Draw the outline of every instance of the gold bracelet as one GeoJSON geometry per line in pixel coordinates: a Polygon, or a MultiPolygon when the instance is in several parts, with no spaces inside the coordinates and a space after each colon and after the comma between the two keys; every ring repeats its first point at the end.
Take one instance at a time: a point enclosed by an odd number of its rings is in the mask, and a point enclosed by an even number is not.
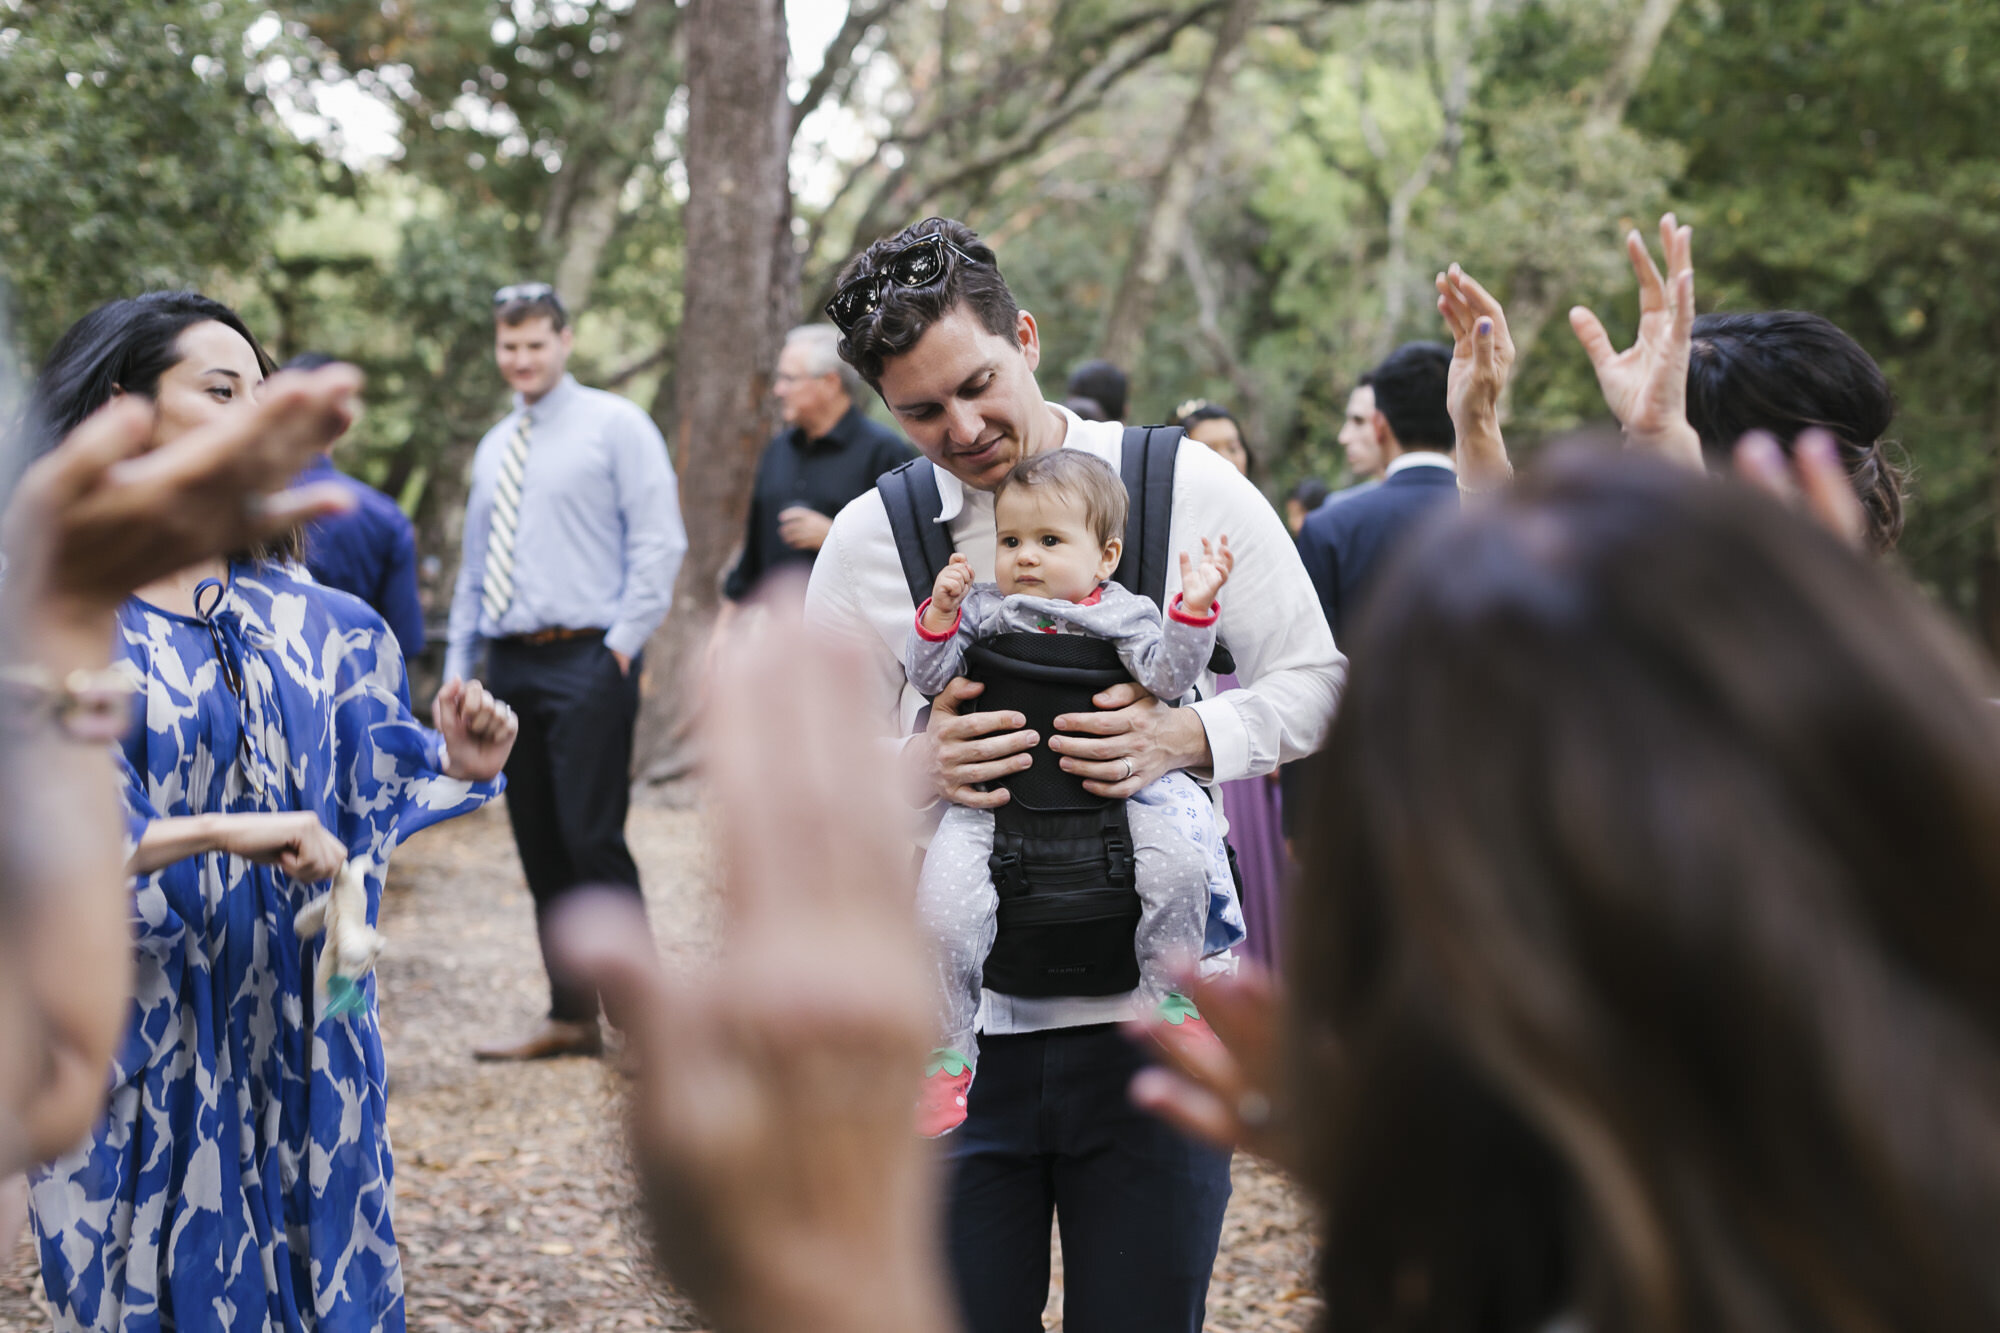
{"type": "Polygon", "coordinates": [[[51,724],[71,741],[95,744],[122,739],[131,724],[130,702],[137,689],[127,673],[116,667],[95,670],[78,668],[59,680],[46,668],[30,665],[0,666],[0,729],[14,736],[26,735],[42,725],[51,724]]]}

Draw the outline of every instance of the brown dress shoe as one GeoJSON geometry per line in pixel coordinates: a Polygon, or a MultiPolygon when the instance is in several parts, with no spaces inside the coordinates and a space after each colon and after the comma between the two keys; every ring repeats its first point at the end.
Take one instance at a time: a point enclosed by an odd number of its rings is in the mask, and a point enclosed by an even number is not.
{"type": "Polygon", "coordinates": [[[596,1021],[578,1023],[549,1019],[516,1045],[475,1048],[474,1058],[481,1061],[506,1062],[525,1061],[572,1055],[597,1056],[603,1052],[603,1041],[596,1021]]]}

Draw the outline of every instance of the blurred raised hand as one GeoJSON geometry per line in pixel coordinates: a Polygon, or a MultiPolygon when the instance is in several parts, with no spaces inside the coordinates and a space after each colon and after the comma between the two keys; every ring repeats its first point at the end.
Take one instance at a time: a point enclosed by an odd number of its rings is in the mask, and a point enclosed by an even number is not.
{"type": "Polygon", "coordinates": [[[1867,515],[1856,493],[1833,436],[1822,430],[1807,430],[1796,438],[1789,459],[1774,437],[1759,431],[1744,436],[1733,453],[1734,470],[1743,481],[1809,515],[1855,550],[1866,550],[1869,526],[1867,515]]]}
{"type": "Polygon", "coordinates": [[[1664,278],[1636,228],[1626,236],[1626,249],[1640,289],[1641,315],[1635,344],[1619,353],[1596,315],[1581,305],[1570,310],[1570,323],[1592,362],[1606,403],[1621,425],[1630,446],[1696,469],[1704,467],[1699,439],[1686,417],[1686,387],[1695,314],[1691,250],[1692,228],[1678,224],[1674,213],[1664,215],[1658,225],[1668,268],[1664,278]]]}
{"type": "Polygon", "coordinates": [[[726,922],[719,964],[701,976],[667,976],[638,907],[623,897],[582,895],[555,923],[555,940],[570,969],[597,984],[611,1019],[626,1031],[634,1075],[633,1146],[662,1263],[722,1331],[950,1329],[942,1276],[941,1203],[933,1151],[910,1128],[930,1029],[932,972],[914,917],[914,862],[893,761],[864,724],[858,664],[799,624],[797,614],[765,615],[721,647],[706,723],[708,771],[723,871],[726,922]]]}
{"type": "MultiPolygon", "coordinates": [[[[1243,962],[1236,973],[1198,979],[1191,970],[1179,980],[1221,1043],[1155,1040],[1164,1063],[1143,1070],[1132,1080],[1132,1102],[1187,1134],[1218,1147],[1251,1151],[1282,1167],[1296,1170],[1298,1158],[1282,1068],[1282,1001],[1270,975],[1253,962],[1243,962]]],[[[1164,1020],[1152,1019],[1134,1025],[1139,1033],[1158,1036],[1167,1032],[1164,1020]]]]}
{"type": "Polygon", "coordinates": [[[17,579],[36,596],[106,614],[135,589],[205,558],[247,548],[312,518],[352,506],[334,482],[285,489],[313,457],[345,431],[353,420],[362,376],[351,366],[333,365],[308,373],[281,373],[264,384],[255,403],[152,450],[152,408],[146,399],[122,395],[92,415],[23,474],[0,528],[12,585],[17,579]]]}

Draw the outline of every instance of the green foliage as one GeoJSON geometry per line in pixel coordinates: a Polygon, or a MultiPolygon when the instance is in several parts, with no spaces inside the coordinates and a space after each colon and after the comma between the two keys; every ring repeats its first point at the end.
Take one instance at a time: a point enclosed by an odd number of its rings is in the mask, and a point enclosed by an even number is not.
{"type": "Polygon", "coordinates": [[[11,0],[0,7],[0,263],[13,289],[21,350],[36,358],[61,329],[98,302],[151,288],[202,284],[217,269],[252,273],[263,260],[269,229],[287,202],[312,185],[304,159],[280,126],[264,93],[256,62],[283,56],[282,44],[249,54],[245,37],[263,7],[233,0],[195,4],[166,0],[11,0]]]}

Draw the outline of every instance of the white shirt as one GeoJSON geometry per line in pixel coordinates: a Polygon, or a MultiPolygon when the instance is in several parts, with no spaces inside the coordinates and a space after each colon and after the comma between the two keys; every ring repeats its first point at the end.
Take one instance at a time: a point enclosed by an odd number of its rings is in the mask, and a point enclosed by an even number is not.
{"type": "MultiPolygon", "coordinates": [[[[1177,455],[1169,550],[1199,553],[1201,539],[1228,535],[1235,562],[1220,596],[1219,638],[1233,655],[1242,687],[1214,696],[1214,677],[1204,671],[1192,706],[1204,727],[1214,763],[1200,778],[1217,783],[1266,774],[1319,748],[1347,672],[1292,539],[1266,498],[1228,462],[1199,442],[1185,439],[1177,455]]],[[[870,488],[838,513],[814,566],[806,599],[806,618],[858,644],[871,667],[869,704],[886,731],[906,736],[926,699],[907,683],[902,658],[914,608],[880,492],[870,488]]],[[[986,993],[980,1030],[1002,1034],[1122,1020],[1131,1015],[1128,996],[1031,1000],[986,993]]],[[[994,579],[996,538],[992,493],[971,489],[941,468],[935,470],[942,506],[940,519],[981,582],[994,579]]],[[[1122,452],[1123,424],[1086,421],[1053,403],[1068,427],[1061,447],[1082,448],[1118,469],[1122,452]]],[[[1169,600],[1179,588],[1178,558],[1169,558],[1166,591],[1169,600]]]]}

